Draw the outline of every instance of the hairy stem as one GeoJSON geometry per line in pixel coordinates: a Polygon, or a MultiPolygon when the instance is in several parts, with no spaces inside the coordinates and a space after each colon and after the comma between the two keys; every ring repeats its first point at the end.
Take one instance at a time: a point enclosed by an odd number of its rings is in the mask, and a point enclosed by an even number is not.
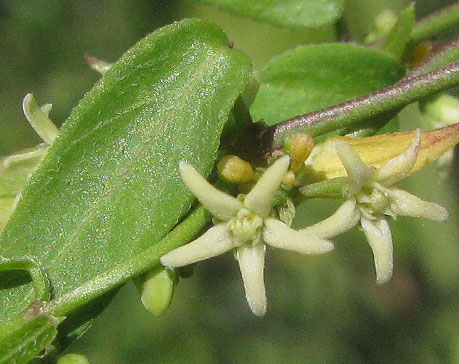
{"type": "Polygon", "coordinates": [[[370,94],[347,101],[321,110],[298,116],[280,123],[264,131],[262,136],[264,144],[271,150],[280,149],[286,139],[301,131],[305,131],[314,136],[322,135],[332,131],[352,126],[367,120],[373,118],[396,111],[416,101],[452,87],[459,85],[459,61],[447,65],[437,70],[414,77],[405,77],[395,84],[370,94]]]}

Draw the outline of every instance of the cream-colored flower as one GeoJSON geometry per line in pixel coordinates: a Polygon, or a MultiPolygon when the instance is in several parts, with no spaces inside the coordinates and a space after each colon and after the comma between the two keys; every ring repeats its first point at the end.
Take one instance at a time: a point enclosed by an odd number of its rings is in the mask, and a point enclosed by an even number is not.
{"type": "Polygon", "coordinates": [[[356,225],[359,221],[374,255],[375,266],[378,283],[385,283],[391,278],[393,267],[393,253],[391,232],[388,224],[387,217],[405,216],[420,217],[438,221],[445,221],[449,216],[448,212],[442,207],[434,203],[424,201],[404,191],[397,188],[397,184],[409,173],[415,164],[421,140],[421,132],[417,130],[410,145],[404,152],[390,160],[379,169],[366,165],[349,144],[341,140],[335,140],[335,149],[347,172],[349,181],[348,188],[345,192],[347,200],[334,215],[327,219],[303,230],[321,238],[325,238],[347,230],[356,225]]]}
{"type": "Polygon", "coordinates": [[[334,247],[332,243],[311,233],[295,231],[279,220],[273,217],[272,207],[274,195],[280,186],[289,166],[290,158],[286,156],[281,158],[265,171],[251,191],[247,195],[236,198],[217,189],[206,181],[192,166],[185,162],[180,162],[180,172],[183,180],[187,186],[198,199],[212,214],[215,218],[221,221],[195,240],[164,255],[160,260],[163,265],[169,267],[180,267],[222,254],[236,248],[236,257],[239,263],[248,303],[253,313],[259,317],[265,314],[267,304],[263,274],[264,268],[265,244],[280,248],[296,251],[303,254],[321,254],[330,251],[334,247]]]}

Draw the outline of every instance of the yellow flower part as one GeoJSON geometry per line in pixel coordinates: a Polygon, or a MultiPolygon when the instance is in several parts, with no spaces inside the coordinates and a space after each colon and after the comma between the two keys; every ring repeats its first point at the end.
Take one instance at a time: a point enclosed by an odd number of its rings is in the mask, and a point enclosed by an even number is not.
{"type": "MultiPolygon", "coordinates": [[[[335,141],[340,140],[348,143],[359,156],[366,165],[379,169],[390,160],[399,155],[410,145],[414,135],[414,131],[389,134],[385,134],[362,138],[354,138],[337,136],[329,138],[323,143],[316,146],[308,159],[305,163],[305,172],[303,178],[303,182],[310,183],[340,177],[347,176],[346,171],[343,164],[337,154],[334,146],[335,141]]],[[[459,123],[450,126],[428,131],[421,131],[421,142],[415,165],[409,173],[411,174],[437,159],[459,142],[459,123]]]]}

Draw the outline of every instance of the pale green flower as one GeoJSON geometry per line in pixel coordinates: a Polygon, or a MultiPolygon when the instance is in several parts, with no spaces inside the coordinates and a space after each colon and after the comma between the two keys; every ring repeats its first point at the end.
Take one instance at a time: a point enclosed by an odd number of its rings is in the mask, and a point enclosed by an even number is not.
{"type": "Polygon", "coordinates": [[[286,156],[276,161],[272,166],[267,169],[250,192],[245,196],[236,198],[217,189],[206,181],[193,167],[185,162],[180,162],[180,172],[183,180],[187,186],[198,199],[212,214],[219,222],[195,240],[164,255],[160,260],[163,265],[169,267],[180,267],[222,254],[236,248],[236,258],[239,264],[245,289],[247,300],[252,311],[257,317],[265,314],[267,304],[263,274],[265,253],[265,244],[280,248],[296,251],[303,254],[320,254],[325,253],[333,249],[333,244],[308,232],[295,231],[273,216],[272,206],[274,195],[280,186],[289,166],[290,158],[286,156]]]}
{"type": "Polygon", "coordinates": [[[375,266],[378,283],[385,283],[391,278],[393,267],[393,250],[391,233],[387,219],[387,215],[394,218],[398,215],[403,216],[420,217],[437,221],[445,221],[449,216],[448,212],[442,207],[434,203],[424,201],[413,195],[397,188],[397,184],[410,172],[416,162],[422,134],[417,130],[409,147],[401,154],[390,160],[378,169],[366,165],[349,144],[341,140],[335,140],[335,149],[347,172],[349,181],[348,188],[346,192],[347,200],[333,216],[319,223],[303,230],[322,238],[326,238],[347,230],[356,225],[359,221],[374,255],[375,266]]]}

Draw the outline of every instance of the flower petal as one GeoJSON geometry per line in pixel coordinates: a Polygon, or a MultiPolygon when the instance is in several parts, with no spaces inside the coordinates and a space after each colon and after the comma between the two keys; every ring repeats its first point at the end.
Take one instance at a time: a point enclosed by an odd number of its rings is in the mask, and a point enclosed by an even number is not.
{"type": "Polygon", "coordinates": [[[386,185],[392,185],[397,183],[403,179],[411,170],[415,164],[421,142],[421,132],[419,128],[415,132],[411,143],[405,151],[389,161],[376,171],[372,178],[376,181],[382,182],[386,185]]]}
{"type": "Polygon", "coordinates": [[[315,224],[303,229],[298,230],[307,233],[325,239],[338,235],[354,227],[358,222],[360,218],[360,213],[358,209],[356,209],[356,204],[355,200],[347,200],[340,206],[334,214],[323,220],[315,224]]]}
{"type": "Polygon", "coordinates": [[[237,213],[243,206],[241,202],[235,198],[217,189],[213,186],[193,167],[185,161],[181,161],[179,164],[180,171],[182,179],[186,185],[197,198],[205,208],[211,212],[211,214],[218,218],[225,221],[236,215],[237,213]]]}
{"type": "Polygon", "coordinates": [[[361,224],[367,240],[373,252],[377,279],[377,283],[382,284],[388,281],[392,277],[393,265],[393,251],[391,234],[388,222],[382,218],[375,221],[362,216],[361,219],[361,224]]]}
{"type": "Polygon", "coordinates": [[[396,189],[390,189],[391,204],[391,208],[397,215],[404,216],[419,217],[436,221],[445,221],[449,216],[448,211],[444,208],[436,203],[424,201],[417,197],[405,191],[396,189]]]}
{"type": "Polygon", "coordinates": [[[368,183],[372,174],[374,173],[374,169],[368,166],[363,162],[359,156],[352,148],[349,144],[341,140],[335,140],[334,145],[337,153],[339,157],[345,168],[349,178],[349,193],[354,194],[358,193],[362,187],[368,183]]]}
{"type": "Polygon", "coordinates": [[[267,301],[265,289],[264,278],[265,244],[257,244],[253,246],[245,244],[237,249],[237,257],[241,272],[245,290],[246,298],[252,312],[257,316],[262,316],[266,313],[267,301]]]}
{"type": "Polygon", "coordinates": [[[230,250],[234,247],[233,240],[226,224],[222,223],[211,228],[195,240],[164,255],[160,260],[163,265],[171,268],[184,266],[216,256],[220,255],[230,250]]]}
{"type": "Polygon", "coordinates": [[[322,254],[330,251],[335,247],[332,243],[328,241],[309,233],[301,231],[297,231],[292,229],[277,219],[269,218],[264,220],[265,224],[265,228],[263,231],[263,238],[266,243],[274,247],[283,249],[292,250],[304,254],[322,254]]]}
{"type": "Polygon", "coordinates": [[[278,160],[266,170],[252,189],[247,195],[244,202],[245,207],[253,211],[262,217],[266,217],[270,212],[274,195],[280,186],[289,166],[290,160],[289,156],[284,156],[278,160]]]}

